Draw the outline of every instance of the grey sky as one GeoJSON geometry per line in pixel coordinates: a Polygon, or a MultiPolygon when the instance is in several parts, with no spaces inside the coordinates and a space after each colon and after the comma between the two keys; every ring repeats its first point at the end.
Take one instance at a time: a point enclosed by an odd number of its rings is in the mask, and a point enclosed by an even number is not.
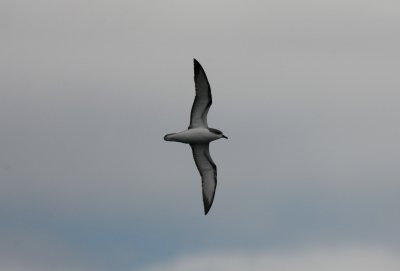
{"type": "Polygon", "coordinates": [[[398,252],[400,220],[398,211],[400,184],[400,110],[399,47],[400,4],[396,1],[120,1],[4,1],[0,1],[0,217],[0,251],[7,251],[0,260],[9,269],[24,268],[53,270],[54,266],[87,270],[130,270],[170,261],[181,256],[211,251],[297,249],[310,245],[339,246],[382,247],[386,250],[398,252]],[[186,129],[194,93],[192,62],[194,56],[204,66],[212,88],[214,102],[209,114],[209,125],[223,130],[230,140],[211,144],[211,154],[219,169],[219,183],[213,208],[207,218],[202,215],[200,180],[188,147],[162,142],[164,133],[186,129]]]}

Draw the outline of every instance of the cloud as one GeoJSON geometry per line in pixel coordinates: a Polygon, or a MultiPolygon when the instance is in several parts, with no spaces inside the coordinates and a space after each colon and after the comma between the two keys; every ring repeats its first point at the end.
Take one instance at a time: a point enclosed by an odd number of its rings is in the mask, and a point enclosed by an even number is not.
{"type": "MultiPolygon", "coordinates": [[[[400,244],[399,188],[400,130],[398,63],[399,35],[395,35],[400,21],[398,1],[387,0],[377,1],[346,0],[330,1],[184,1],[74,1],[66,0],[20,1],[2,0],[0,4],[1,59],[0,72],[0,152],[0,236],[3,244],[12,244],[16,238],[2,239],[9,234],[4,228],[23,229],[39,235],[35,246],[24,249],[6,245],[6,260],[15,255],[18,266],[37,266],[29,259],[58,259],[53,252],[63,256],[74,251],[94,262],[102,258],[111,265],[122,261],[127,266],[193,252],[211,249],[288,247],[332,240],[363,242],[374,245],[400,244]],[[219,183],[212,212],[205,218],[202,212],[200,177],[187,146],[163,142],[163,134],[186,129],[194,94],[192,62],[193,56],[200,60],[212,84],[214,103],[209,116],[209,124],[224,131],[230,140],[211,144],[211,154],[218,167],[219,183]],[[55,240],[44,241],[40,234],[54,231],[55,240]]],[[[0,257],[3,267],[10,263],[0,257]]]]}
{"type": "Polygon", "coordinates": [[[339,270],[344,271],[376,271],[380,270],[391,271],[395,271],[400,270],[400,258],[397,252],[378,248],[365,248],[336,247],[332,248],[316,248],[290,252],[277,252],[270,251],[262,252],[220,252],[194,255],[181,257],[171,262],[143,269],[140,271],[201,271],[205,270],[232,271],[246,270],[257,271],[322,271],[335,271],[339,270]]]}
{"type": "Polygon", "coordinates": [[[41,270],[45,271],[49,270],[70,271],[84,271],[94,270],[87,263],[85,258],[73,248],[69,245],[67,241],[57,237],[53,234],[32,232],[28,231],[12,231],[0,232],[0,236],[2,241],[0,244],[0,270],[9,271],[37,271],[41,270]]]}

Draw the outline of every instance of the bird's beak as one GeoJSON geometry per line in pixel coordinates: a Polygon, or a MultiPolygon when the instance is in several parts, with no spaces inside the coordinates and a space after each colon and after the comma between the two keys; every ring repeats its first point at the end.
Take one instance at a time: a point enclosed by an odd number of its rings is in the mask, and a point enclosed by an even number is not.
{"type": "Polygon", "coordinates": [[[222,135],[223,138],[228,139],[228,137],[224,135],[222,135]]]}

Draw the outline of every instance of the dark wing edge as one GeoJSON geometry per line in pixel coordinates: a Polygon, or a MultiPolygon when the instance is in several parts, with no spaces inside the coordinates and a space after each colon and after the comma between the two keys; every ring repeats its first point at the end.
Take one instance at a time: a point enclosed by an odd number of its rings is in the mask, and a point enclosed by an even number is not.
{"type": "Polygon", "coordinates": [[[208,127],[207,120],[207,116],[209,109],[212,104],[211,88],[209,83],[205,72],[200,63],[195,59],[193,59],[194,63],[194,75],[195,87],[196,95],[191,109],[191,113],[189,129],[197,127],[208,127]]]}
{"type": "Polygon", "coordinates": [[[192,144],[190,145],[192,149],[194,161],[202,179],[202,191],[204,210],[206,216],[209,211],[214,200],[217,183],[217,168],[210,155],[209,150],[209,143],[205,144],[192,144]]]}

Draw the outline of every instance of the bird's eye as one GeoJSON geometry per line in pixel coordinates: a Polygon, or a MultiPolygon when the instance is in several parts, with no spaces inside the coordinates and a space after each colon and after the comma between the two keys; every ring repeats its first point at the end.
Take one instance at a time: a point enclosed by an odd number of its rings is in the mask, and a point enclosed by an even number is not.
{"type": "Polygon", "coordinates": [[[221,131],[213,128],[209,128],[210,131],[216,134],[220,135],[223,133],[221,131]]]}

